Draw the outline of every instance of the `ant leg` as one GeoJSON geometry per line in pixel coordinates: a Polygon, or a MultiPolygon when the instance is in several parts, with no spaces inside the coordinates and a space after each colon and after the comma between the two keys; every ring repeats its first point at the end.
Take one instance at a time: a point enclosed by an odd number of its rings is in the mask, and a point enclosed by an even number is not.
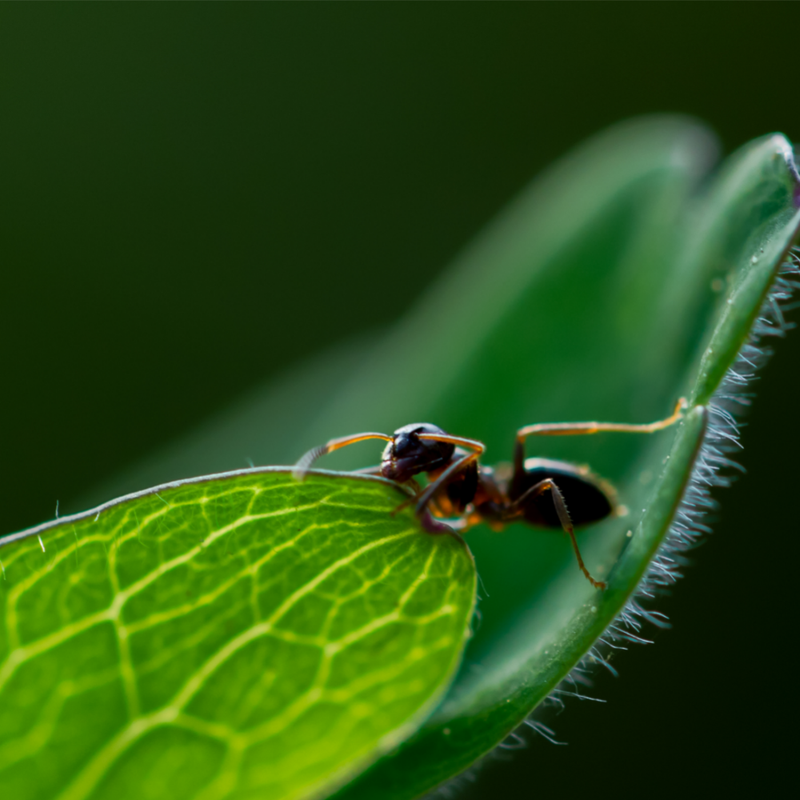
{"type": "MultiPolygon", "coordinates": [[[[424,509],[430,501],[434,493],[456,472],[481,455],[485,450],[485,446],[479,441],[443,433],[439,434],[429,433],[419,433],[416,437],[421,440],[439,441],[473,449],[475,452],[464,458],[452,462],[446,470],[434,481],[428,485],[416,501],[416,512],[418,516],[422,517],[424,509]]],[[[402,503],[393,510],[392,516],[409,505],[415,499],[411,499],[402,503]]]]}
{"type": "Polygon", "coordinates": [[[394,515],[413,502],[416,504],[415,511],[418,516],[422,517],[426,511],[427,507],[437,490],[443,486],[450,477],[470,463],[478,458],[483,451],[483,445],[481,445],[481,451],[472,453],[461,459],[454,461],[444,470],[440,476],[425,487],[424,491],[415,498],[411,498],[403,502],[393,510],[392,515],[394,515]]]}
{"type": "Polygon", "coordinates": [[[448,434],[426,434],[418,434],[419,439],[445,442],[470,448],[474,451],[463,458],[452,462],[438,477],[427,486],[417,501],[416,508],[416,514],[421,515],[427,504],[436,492],[456,473],[480,457],[486,449],[482,442],[461,437],[452,436],[448,434]]]}
{"type": "Polygon", "coordinates": [[[381,433],[361,433],[345,437],[330,440],[324,445],[312,449],[305,453],[296,463],[293,470],[293,475],[296,480],[302,481],[313,463],[322,456],[351,444],[370,439],[380,439],[389,442],[393,441],[392,437],[381,433]]]}
{"type": "Polygon", "coordinates": [[[669,427],[680,420],[683,412],[688,406],[686,399],[680,397],[672,414],[663,420],[645,424],[605,423],[595,422],[565,423],[552,423],[536,424],[522,427],[517,431],[514,458],[514,464],[515,474],[519,474],[524,468],[524,443],[527,436],[538,435],[558,436],[563,435],[587,435],[605,432],[652,433],[669,427]]]}
{"type": "Polygon", "coordinates": [[[526,501],[549,491],[552,497],[558,518],[563,530],[569,536],[579,567],[585,576],[594,587],[600,589],[605,589],[607,585],[603,582],[594,579],[585,566],[575,537],[573,525],[562,494],[556,483],[551,479],[547,478],[533,486],[507,507],[506,512],[515,513],[522,505],[526,501]]]}
{"type": "Polygon", "coordinates": [[[438,521],[426,508],[419,518],[423,529],[429,533],[437,535],[442,534],[458,534],[463,533],[469,527],[466,520],[448,520],[447,523],[438,521]]]}
{"type": "Polygon", "coordinates": [[[430,533],[438,534],[441,533],[451,533],[464,534],[472,525],[466,518],[452,519],[441,521],[435,517],[426,509],[420,517],[420,521],[424,529],[430,533]]]}
{"type": "MultiPolygon", "coordinates": [[[[452,462],[438,477],[427,486],[417,501],[416,508],[416,514],[421,515],[425,507],[439,488],[454,474],[482,455],[485,450],[485,446],[482,442],[463,437],[459,437],[444,433],[438,434],[420,433],[417,437],[422,440],[440,441],[471,449],[475,451],[464,458],[452,462]]],[[[395,509],[395,513],[403,508],[413,501],[407,501],[395,509]]]]}
{"type": "Polygon", "coordinates": [[[669,417],[652,423],[640,424],[586,422],[574,423],[548,423],[525,426],[517,431],[517,439],[522,440],[531,435],[582,435],[608,431],[640,433],[652,433],[671,426],[681,418],[682,412],[687,406],[686,398],[680,398],[673,412],[669,417]]]}
{"type": "MultiPolygon", "coordinates": [[[[476,524],[485,521],[481,515],[477,513],[466,515],[456,519],[448,519],[443,522],[434,517],[429,508],[424,508],[419,518],[423,528],[428,532],[434,534],[451,533],[463,534],[476,524]]],[[[407,505],[403,504],[401,508],[407,505]]]]}

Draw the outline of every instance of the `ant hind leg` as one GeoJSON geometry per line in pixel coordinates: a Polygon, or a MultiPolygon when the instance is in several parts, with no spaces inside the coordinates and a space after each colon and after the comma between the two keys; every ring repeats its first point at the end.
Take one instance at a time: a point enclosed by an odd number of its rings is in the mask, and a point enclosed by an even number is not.
{"type": "Polygon", "coordinates": [[[556,483],[552,479],[547,478],[534,485],[507,507],[506,512],[510,517],[518,516],[525,502],[549,491],[561,526],[565,533],[569,536],[579,567],[587,579],[595,588],[602,589],[607,588],[607,584],[592,577],[585,565],[578,546],[574,531],[574,527],[571,519],[562,493],[556,483]]]}

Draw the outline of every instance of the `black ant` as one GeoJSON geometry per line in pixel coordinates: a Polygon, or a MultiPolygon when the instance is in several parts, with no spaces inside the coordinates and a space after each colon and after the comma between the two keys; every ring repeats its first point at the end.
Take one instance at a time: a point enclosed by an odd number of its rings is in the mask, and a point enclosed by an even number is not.
{"type": "Polygon", "coordinates": [[[482,521],[497,531],[513,521],[523,520],[532,525],[563,529],[570,538],[580,569],[594,587],[605,590],[606,584],[593,578],[585,566],[575,538],[573,526],[592,523],[622,511],[613,486],[584,467],[567,462],[537,458],[524,459],[524,443],[528,436],[584,435],[602,432],[652,433],[671,426],[679,420],[687,402],[682,398],[669,418],[646,424],[624,424],[591,422],[538,424],[522,427],[517,431],[512,468],[494,469],[478,463],[486,447],[479,441],[451,435],[431,423],[410,424],[396,430],[392,436],[380,433],[362,433],[331,440],[326,444],[308,451],[295,465],[294,474],[300,480],[318,457],[369,438],[387,441],[380,466],[364,470],[412,487],[415,492],[416,513],[425,529],[431,533],[463,531],[482,521]],[[420,473],[427,473],[429,484],[422,490],[413,478],[420,473]],[[444,525],[432,517],[458,517],[444,525]]]}

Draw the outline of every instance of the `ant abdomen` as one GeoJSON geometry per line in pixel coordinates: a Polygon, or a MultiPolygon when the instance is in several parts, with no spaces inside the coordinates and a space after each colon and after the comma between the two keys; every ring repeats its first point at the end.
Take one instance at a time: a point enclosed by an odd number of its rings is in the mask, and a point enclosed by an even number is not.
{"type": "MultiPolygon", "coordinates": [[[[516,474],[512,480],[508,492],[509,500],[516,501],[533,487],[549,478],[555,483],[562,494],[572,522],[576,526],[589,524],[604,519],[613,513],[617,507],[616,494],[612,486],[585,467],[565,462],[546,459],[533,458],[525,460],[525,470],[516,474]]],[[[550,493],[541,493],[523,501],[520,509],[526,522],[533,525],[560,529],[562,524],[550,493]]]]}

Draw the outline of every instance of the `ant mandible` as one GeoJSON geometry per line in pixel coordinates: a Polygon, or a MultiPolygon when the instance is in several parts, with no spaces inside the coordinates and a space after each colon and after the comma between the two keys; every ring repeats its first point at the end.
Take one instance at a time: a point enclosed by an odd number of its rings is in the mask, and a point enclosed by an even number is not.
{"type": "Polygon", "coordinates": [[[482,521],[499,532],[507,523],[523,520],[531,525],[562,529],[569,536],[580,569],[594,587],[605,590],[606,584],[593,578],[585,566],[575,538],[574,527],[598,521],[620,511],[614,487],[584,467],[569,462],[537,458],[525,459],[525,440],[530,436],[586,435],[607,432],[652,433],[671,426],[681,418],[687,402],[681,397],[670,417],[648,424],[635,424],[588,422],[536,424],[523,427],[517,431],[510,478],[478,462],[486,447],[480,441],[452,435],[429,423],[416,423],[399,428],[391,436],[380,433],[361,433],[332,440],[307,452],[295,465],[294,474],[300,481],[317,458],[346,446],[369,439],[380,439],[387,442],[380,466],[363,470],[409,486],[415,490],[415,511],[425,529],[431,533],[463,531],[482,521]],[[429,484],[422,490],[413,478],[420,473],[427,473],[429,484]],[[434,518],[458,517],[444,525],[434,518]]]}

